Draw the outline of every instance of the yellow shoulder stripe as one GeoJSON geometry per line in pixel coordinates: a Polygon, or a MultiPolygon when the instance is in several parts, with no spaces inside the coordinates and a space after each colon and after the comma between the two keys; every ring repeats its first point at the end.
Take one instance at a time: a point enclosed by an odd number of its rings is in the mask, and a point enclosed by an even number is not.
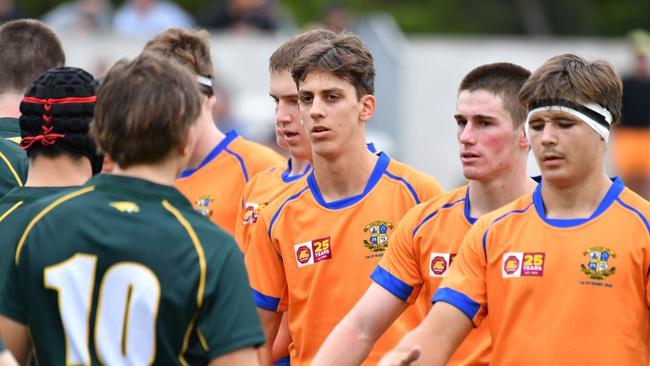
{"type": "Polygon", "coordinates": [[[18,186],[22,187],[23,183],[19,176],[7,157],[1,152],[0,153],[0,159],[2,159],[5,163],[13,175],[16,180],[18,184],[18,186]]]}
{"type": "Polygon", "coordinates": [[[0,223],[16,209],[23,204],[23,201],[20,201],[10,208],[0,216],[0,223]]]}
{"type": "Polygon", "coordinates": [[[17,144],[20,144],[21,140],[21,137],[19,136],[15,137],[10,137],[5,139],[12,142],[13,142],[17,144]]]}
{"type": "Polygon", "coordinates": [[[85,194],[94,190],[96,186],[91,186],[71,192],[59,198],[50,204],[37,214],[30,222],[26,228],[18,244],[16,251],[15,258],[15,262],[18,266],[21,252],[22,248],[29,233],[33,227],[39,220],[56,207],[62,203],[78,196],[85,194]]]}
{"type": "Polygon", "coordinates": [[[196,250],[199,261],[200,272],[199,283],[197,294],[197,309],[186,330],[183,341],[181,350],[179,354],[179,362],[183,365],[188,365],[187,361],[184,359],[184,355],[187,350],[189,342],[189,338],[192,330],[195,326],[203,300],[206,277],[206,264],[205,255],[203,249],[196,233],[191,225],[179,211],[166,200],[162,200],[163,207],[173,215],[185,229],[190,237],[196,250]]]}

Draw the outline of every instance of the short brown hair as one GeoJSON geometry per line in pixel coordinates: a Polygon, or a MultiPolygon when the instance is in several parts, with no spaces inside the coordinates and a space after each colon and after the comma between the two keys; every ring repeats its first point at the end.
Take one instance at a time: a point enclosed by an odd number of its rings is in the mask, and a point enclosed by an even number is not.
{"type": "Polygon", "coordinates": [[[504,108],[509,112],[513,120],[513,127],[516,128],[524,124],[528,110],[519,102],[518,94],[525,82],[531,74],[527,69],[511,63],[502,62],[482,65],[470,71],[462,80],[459,87],[459,93],[463,91],[469,91],[484,90],[490,92],[495,95],[501,97],[504,108]]]}
{"type": "Polygon", "coordinates": [[[210,78],[214,77],[214,72],[209,45],[207,40],[209,35],[205,30],[196,31],[195,32],[180,28],[170,28],[160,33],[146,44],[144,48],[144,52],[153,52],[165,57],[171,58],[190,69],[194,74],[210,78]]]}
{"type": "Polygon", "coordinates": [[[55,32],[41,21],[30,19],[21,19],[8,22],[0,27],[0,75],[0,92],[14,92],[22,94],[34,79],[48,70],[57,67],[62,67],[65,63],[65,56],[61,42],[55,32]]]}
{"type": "Polygon", "coordinates": [[[374,82],[375,72],[372,55],[370,51],[360,38],[350,33],[340,33],[333,39],[328,39],[319,41],[306,46],[296,60],[291,70],[292,77],[298,87],[300,81],[304,80],[310,72],[327,72],[345,80],[354,86],[358,99],[365,95],[374,95],[374,82]]]}
{"type": "Polygon", "coordinates": [[[195,79],[186,68],[171,60],[155,54],[145,52],[132,61],[122,60],[111,68],[98,88],[95,110],[95,119],[91,125],[91,132],[102,151],[108,153],[111,159],[123,168],[139,164],[152,164],[163,160],[175,149],[182,146],[187,130],[197,121],[201,108],[201,96],[195,79]]]}
{"type": "Polygon", "coordinates": [[[323,40],[332,40],[338,35],[335,32],[324,29],[317,29],[302,33],[293,37],[279,47],[269,58],[269,72],[280,72],[286,70],[290,70],[298,56],[305,47],[313,43],[323,40]]]}
{"type": "Polygon", "coordinates": [[[573,103],[582,104],[591,102],[599,104],[610,112],[613,118],[612,124],[617,123],[621,116],[622,90],[622,81],[611,64],[603,59],[590,62],[578,56],[570,54],[563,54],[550,59],[534,72],[522,88],[519,94],[519,99],[524,105],[529,106],[537,102],[545,100],[566,100],[573,103]]]}

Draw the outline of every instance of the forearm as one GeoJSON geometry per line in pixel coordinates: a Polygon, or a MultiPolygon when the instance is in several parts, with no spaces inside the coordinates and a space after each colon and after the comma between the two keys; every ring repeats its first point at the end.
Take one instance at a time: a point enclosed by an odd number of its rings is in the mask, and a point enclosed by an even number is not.
{"type": "Polygon", "coordinates": [[[472,322],[460,310],[449,304],[440,302],[435,304],[422,323],[403,338],[395,349],[384,356],[380,365],[428,365],[445,365],[448,360],[473,327],[472,322]],[[408,354],[416,347],[420,349],[419,359],[412,363],[396,363],[391,360],[400,360],[404,355],[408,354]]]}
{"type": "Polygon", "coordinates": [[[311,366],[348,365],[358,365],[363,362],[371,350],[378,337],[374,337],[364,333],[360,327],[351,322],[345,321],[340,322],[328,337],[320,349],[313,361],[311,366]]]}

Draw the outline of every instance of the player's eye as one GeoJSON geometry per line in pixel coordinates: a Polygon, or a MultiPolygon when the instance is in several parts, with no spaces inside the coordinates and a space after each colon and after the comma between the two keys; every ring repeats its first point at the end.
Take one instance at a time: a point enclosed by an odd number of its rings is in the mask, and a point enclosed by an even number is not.
{"type": "Polygon", "coordinates": [[[458,127],[460,128],[464,128],[466,126],[467,122],[466,120],[462,119],[457,119],[456,122],[458,127]]]}
{"type": "Polygon", "coordinates": [[[312,102],[313,101],[313,97],[309,95],[304,95],[299,98],[300,103],[307,104],[312,102]]]}
{"type": "Polygon", "coordinates": [[[544,123],[543,121],[535,120],[530,122],[529,121],[529,125],[530,129],[537,131],[541,131],[544,127],[544,123]]]}
{"type": "Polygon", "coordinates": [[[341,98],[337,95],[333,94],[330,94],[326,96],[326,99],[329,101],[336,101],[341,98]]]}

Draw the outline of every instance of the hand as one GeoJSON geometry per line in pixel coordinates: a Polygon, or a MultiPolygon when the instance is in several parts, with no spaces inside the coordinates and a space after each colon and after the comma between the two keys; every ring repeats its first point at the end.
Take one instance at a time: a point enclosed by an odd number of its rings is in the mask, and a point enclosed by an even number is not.
{"type": "Polygon", "coordinates": [[[420,349],[418,346],[414,346],[408,351],[400,351],[394,350],[385,355],[380,361],[379,366],[408,366],[418,359],[420,355],[420,349]]]}

